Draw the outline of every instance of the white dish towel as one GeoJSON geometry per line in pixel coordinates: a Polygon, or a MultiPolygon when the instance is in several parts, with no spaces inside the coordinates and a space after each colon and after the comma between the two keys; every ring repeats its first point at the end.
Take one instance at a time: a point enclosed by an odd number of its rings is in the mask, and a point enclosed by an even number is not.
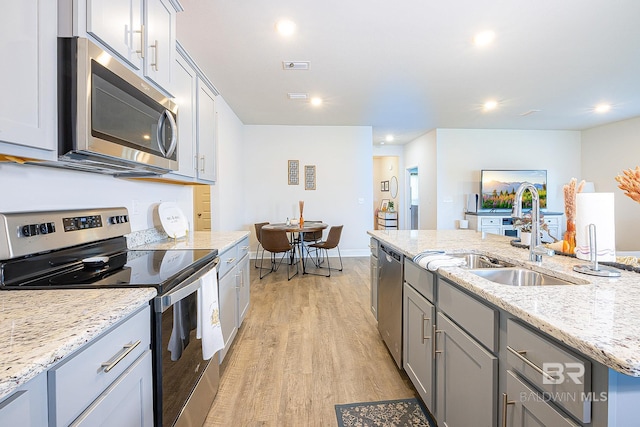
{"type": "Polygon", "coordinates": [[[203,357],[206,360],[210,359],[216,352],[224,348],[224,339],[222,333],[219,314],[218,291],[217,268],[214,268],[200,279],[201,285],[198,291],[198,320],[197,337],[201,339],[202,343],[203,357]]]}
{"type": "Polygon", "coordinates": [[[445,254],[441,251],[425,251],[413,257],[413,261],[415,262],[423,268],[431,271],[435,271],[441,267],[449,267],[466,265],[466,262],[463,258],[450,256],[445,254]]]}

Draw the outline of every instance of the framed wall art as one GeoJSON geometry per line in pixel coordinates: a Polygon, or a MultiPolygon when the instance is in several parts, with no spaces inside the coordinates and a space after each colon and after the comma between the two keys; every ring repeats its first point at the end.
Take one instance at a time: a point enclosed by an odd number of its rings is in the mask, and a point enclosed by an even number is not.
{"type": "Polygon", "coordinates": [[[298,185],[299,183],[299,161],[297,160],[288,160],[288,185],[298,185]]]}
{"type": "Polygon", "coordinates": [[[305,165],[305,190],[316,190],[316,166],[314,165],[305,165]]]}

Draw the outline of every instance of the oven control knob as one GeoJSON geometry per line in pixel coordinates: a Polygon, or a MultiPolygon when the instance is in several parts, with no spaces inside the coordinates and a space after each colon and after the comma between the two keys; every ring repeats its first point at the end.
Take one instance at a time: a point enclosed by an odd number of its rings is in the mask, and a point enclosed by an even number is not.
{"type": "Polygon", "coordinates": [[[42,234],[48,234],[49,230],[48,231],[47,224],[45,223],[41,223],[43,224],[39,224],[39,233],[42,234]]]}
{"type": "Polygon", "coordinates": [[[31,236],[30,229],[28,225],[26,225],[22,227],[22,235],[26,237],[27,237],[31,236]]]}
{"type": "Polygon", "coordinates": [[[120,215],[120,219],[119,221],[120,223],[124,223],[128,222],[128,219],[126,215],[122,215],[121,217],[120,215]]]}

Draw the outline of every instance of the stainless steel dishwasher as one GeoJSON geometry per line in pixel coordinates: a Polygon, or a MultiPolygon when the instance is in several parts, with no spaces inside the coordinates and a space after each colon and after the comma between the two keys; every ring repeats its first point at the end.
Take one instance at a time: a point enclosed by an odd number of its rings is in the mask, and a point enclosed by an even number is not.
{"type": "Polygon", "coordinates": [[[403,255],[395,251],[383,244],[380,244],[378,255],[378,260],[380,272],[378,287],[378,328],[381,335],[390,352],[399,368],[402,368],[402,291],[403,269],[403,255]]]}

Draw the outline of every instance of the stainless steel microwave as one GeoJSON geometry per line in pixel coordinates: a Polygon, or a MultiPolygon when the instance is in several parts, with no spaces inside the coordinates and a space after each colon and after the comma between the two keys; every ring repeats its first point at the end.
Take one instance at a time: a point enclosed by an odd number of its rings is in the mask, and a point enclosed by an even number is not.
{"type": "Polygon", "coordinates": [[[157,175],[178,169],[177,105],[167,96],[138,76],[110,54],[88,39],[75,37],[58,39],[59,58],[58,63],[58,122],[58,161],[55,166],[66,167],[121,176],[136,176],[157,175]]]}

